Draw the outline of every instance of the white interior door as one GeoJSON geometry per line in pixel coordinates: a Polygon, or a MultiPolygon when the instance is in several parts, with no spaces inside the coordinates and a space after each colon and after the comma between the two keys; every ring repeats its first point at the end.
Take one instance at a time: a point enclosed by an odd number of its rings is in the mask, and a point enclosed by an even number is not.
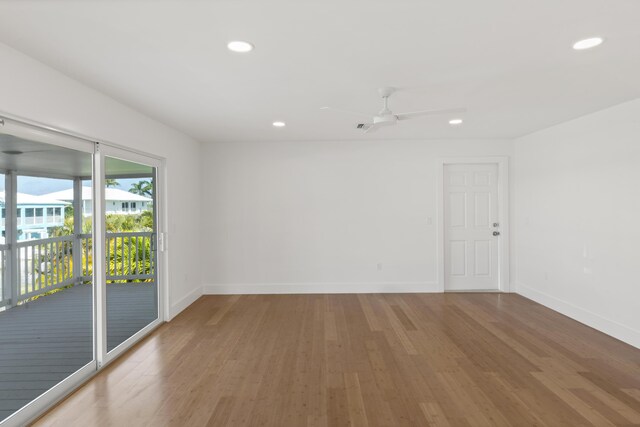
{"type": "Polygon", "coordinates": [[[500,236],[500,227],[498,215],[498,164],[446,164],[444,168],[444,235],[445,291],[480,290],[499,290],[499,261],[498,240],[500,236]]]}

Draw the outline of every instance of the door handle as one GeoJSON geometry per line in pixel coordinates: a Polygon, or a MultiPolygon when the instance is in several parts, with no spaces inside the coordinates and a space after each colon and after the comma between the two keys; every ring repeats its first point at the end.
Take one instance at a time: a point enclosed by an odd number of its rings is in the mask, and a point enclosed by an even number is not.
{"type": "Polygon", "coordinates": [[[500,232],[499,231],[495,231],[491,234],[493,234],[493,236],[499,236],[500,234],[500,232]]]}

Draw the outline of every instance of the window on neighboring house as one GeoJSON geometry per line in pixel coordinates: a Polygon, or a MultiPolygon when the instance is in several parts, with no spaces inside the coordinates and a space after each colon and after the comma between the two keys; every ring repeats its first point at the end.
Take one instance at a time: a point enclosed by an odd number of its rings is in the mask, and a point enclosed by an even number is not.
{"type": "Polygon", "coordinates": [[[50,207],[48,208],[47,209],[47,222],[52,223],[57,223],[61,221],[62,220],[61,213],[61,209],[63,208],[55,207],[57,208],[50,207]]]}
{"type": "Polygon", "coordinates": [[[17,224],[17,225],[21,225],[22,223],[22,209],[17,208],[19,209],[16,210],[17,224]]]}
{"type": "Polygon", "coordinates": [[[129,207],[129,203],[127,202],[122,202],[122,210],[124,211],[128,211],[129,207]]]}
{"type": "Polygon", "coordinates": [[[3,225],[5,224],[5,208],[2,208],[1,211],[1,219],[0,224],[3,225]]]}
{"type": "Polygon", "coordinates": [[[25,208],[25,224],[34,224],[35,222],[34,218],[35,214],[35,212],[34,208],[25,208]]]}
{"type": "Polygon", "coordinates": [[[44,221],[44,208],[36,208],[35,211],[36,223],[43,223],[44,221]]]}
{"type": "Polygon", "coordinates": [[[136,202],[131,202],[131,209],[134,210],[136,209],[136,202]]]}

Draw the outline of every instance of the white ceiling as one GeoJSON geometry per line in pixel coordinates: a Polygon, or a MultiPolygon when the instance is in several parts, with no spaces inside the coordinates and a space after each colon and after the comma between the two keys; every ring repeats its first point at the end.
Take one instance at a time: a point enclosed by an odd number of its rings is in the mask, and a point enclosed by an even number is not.
{"type": "Polygon", "coordinates": [[[145,1],[29,1],[3,1],[0,5],[0,40],[125,103],[204,141],[441,138],[489,138],[518,136],[640,96],[640,1],[636,0],[460,0],[384,1],[312,0],[145,1]],[[354,128],[359,119],[319,110],[324,105],[375,113],[380,107],[376,89],[386,84],[403,88],[390,99],[395,112],[466,106],[465,125],[454,129],[447,124],[449,117],[427,118],[402,123],[365,136],[354,128]],[[606,37],[606,43],[594,50],[578,52],[571,49],[573,41],[595,35],[606,37]],[[250,40],[257,48],[248,55],[227,52],[226,42],[233,39],[250,40]],[[273,120],[285,120],[288,126],[278,130],[270,125],[273,120]]]}

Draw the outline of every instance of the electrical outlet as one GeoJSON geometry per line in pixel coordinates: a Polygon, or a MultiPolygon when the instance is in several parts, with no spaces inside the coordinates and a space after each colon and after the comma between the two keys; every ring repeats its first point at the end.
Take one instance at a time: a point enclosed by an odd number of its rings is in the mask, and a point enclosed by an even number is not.
{"type": "Polygon", "coordinates": [[[383,267],[382,263],[380,262],[378,262],[377,265],[377,269],[378,271],[382,271],[383,267]]]}

